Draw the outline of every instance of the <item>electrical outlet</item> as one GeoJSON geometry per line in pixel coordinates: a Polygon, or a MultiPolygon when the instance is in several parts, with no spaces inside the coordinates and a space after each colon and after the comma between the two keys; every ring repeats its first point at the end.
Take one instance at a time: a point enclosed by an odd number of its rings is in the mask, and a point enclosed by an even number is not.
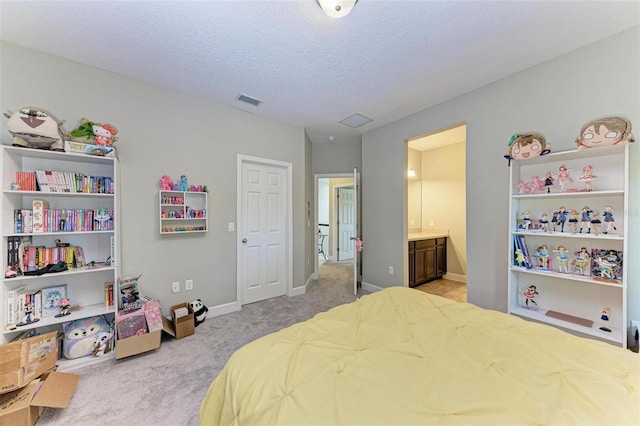
{"type": "Polygon", "coordinates": [[[388,272],[391,276],[392,275],[394,274],[394,270],[393,266],[389,266],[388,268],[388,272]]]}
{"type": "Polygon", "coordinates": [[[188,291],[193,289],[193,280],[191,279],[187,279],[185,282],[185,290],[188,291]]]}
{"type": "Polygon", "coordinates": [[[172,293],[179,293],[180,289],[180,282],[172,282],[171,287],[172,293]]]}
{"type": "Polygon", "coordinates": [[[234,232],[235,230],[235,223],[233,222],[229,222],[228,225],[228,232],[234,232]]]}

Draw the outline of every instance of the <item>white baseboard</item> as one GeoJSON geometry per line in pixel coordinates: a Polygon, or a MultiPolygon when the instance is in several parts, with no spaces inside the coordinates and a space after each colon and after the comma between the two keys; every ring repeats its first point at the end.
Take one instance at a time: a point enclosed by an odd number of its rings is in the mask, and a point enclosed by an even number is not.
{"type": "Polygon", "coordinates": [[[382,290],[384,289],[381,287],[376,286],[372,284],[367,283],[363,281],[362,284],[362,289],[371,292],[376,292],[382,290]]]}
{"type": "Polygon", "coordinates": [[[236,301],[212,307],[208,307],[207,317],[214,317],[223,315],[237,311],[241,310],[241,304],[237,301],[236,301]]]}
{"type": "Polygon", "coordinates": [[[452,273],[444,273],[446,274],[442,277],[445,279],[458,282],[466,283],[467,281],[467,276],[465,275],[456,274],[452,273]]]}

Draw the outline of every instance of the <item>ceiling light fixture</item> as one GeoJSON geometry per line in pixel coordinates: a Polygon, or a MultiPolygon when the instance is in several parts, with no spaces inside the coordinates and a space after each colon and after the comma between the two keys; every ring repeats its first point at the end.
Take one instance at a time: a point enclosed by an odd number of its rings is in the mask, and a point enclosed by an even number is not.
{"type": "Polygon", "coordinates": [[[343,17],[350,13],[353,8],[358,0],[316,0],[319,5],[328,17],[337,18],[343,17]]]}
{"type": "Polygon", "coordinates": [[[411,169],[409,169],[407,173],[408,178],[414,178],[416,177],[416,173],[415,170],[411,169]]]}

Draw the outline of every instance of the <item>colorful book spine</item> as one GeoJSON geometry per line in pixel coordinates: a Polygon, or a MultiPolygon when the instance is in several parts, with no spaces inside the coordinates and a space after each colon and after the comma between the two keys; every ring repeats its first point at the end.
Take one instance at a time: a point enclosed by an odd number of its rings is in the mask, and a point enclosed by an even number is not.
{"type": "Polygon", "coordinates": [[[32,204],[33,212],[33,220],[32,218],[33,226],[33,233],[40,233],[45,232],[45,212],[49,207],[48,202],[43,200],[33,200],[32,204]]]}

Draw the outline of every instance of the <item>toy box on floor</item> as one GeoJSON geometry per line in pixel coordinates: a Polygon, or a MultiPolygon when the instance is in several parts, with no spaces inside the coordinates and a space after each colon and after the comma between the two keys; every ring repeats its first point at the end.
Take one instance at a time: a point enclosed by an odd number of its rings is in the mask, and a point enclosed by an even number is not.
{"type": "Polygon", "coordinates": [[[74,374],[53,372],[57,359],[57,331],[9,343],[0,346],[0,425],[35,425],[44,407],[63,408],[67,406],[75,390],[79,376],[74,374]]]}
{"type": "Polygon", "coordinates": [[[126,313],[120,310],[116,322],[117,341],[116,348],[116,359],[120,359],[157,349],[161,346],[161,336],[163,328],[161,317],[161,308],[158,301],[145,297],[141,297],[141,308],[132,312],[126,313]]]}
{"type": "Polygon", "coordinates": [[[193,309],[191,307],[188,303],[182,303],[171,307],[171,321],[164,317],[162,317],[163,327],[166,332],[177,339],[179,339],[194,334],[195,330],[194,315],[193,309]]]}

